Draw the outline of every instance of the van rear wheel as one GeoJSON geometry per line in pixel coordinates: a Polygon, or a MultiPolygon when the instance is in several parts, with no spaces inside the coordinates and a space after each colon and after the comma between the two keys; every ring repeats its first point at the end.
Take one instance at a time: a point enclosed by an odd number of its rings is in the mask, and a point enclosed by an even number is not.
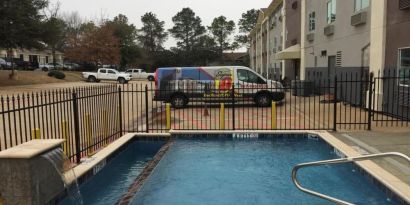
{"type": "Polygon", "coordinates": [[[172,96],[171,100],[170,101],[171,105],[175,108],[183,108],[187,105],[188,101],[186,97],[182,95],[179,94],[177,95],[172,96]]]}
{"type": "Polygon", "coordinates": [[[270,95],[266,93],[260,93],[262,94],[258,94],[255,100],[255,101],[257,105],[257,106],[262,107],[266,107],[270,106],[272,102],[271,102],[272,100],[270,95]]]}

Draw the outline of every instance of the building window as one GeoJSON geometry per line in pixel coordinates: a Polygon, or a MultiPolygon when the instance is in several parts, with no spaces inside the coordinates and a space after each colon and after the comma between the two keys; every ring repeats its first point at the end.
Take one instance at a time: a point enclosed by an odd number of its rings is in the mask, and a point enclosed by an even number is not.
{"type": "Polygon", "coordinates": [[[310,14],[309,12],[309,30],[310,32],[315,30],[315,12],[311,12],[310,14]]]}
{"type": "Polygon", "coordinates": [[[364,9],[368,7],[369,7],[369,0],[355,0],[355,9],[354,11],[356,12],[364,9]]]}
{"type": "Polygon", "coordinates": [[[399,0],[399,9],[406,9],[410,8],[410,0],[399,0]]]}
{"type": "Polygon", "coordinates": [[[398,69],[399,77],[399,82],[401,86],[410,86],[410,48],[402,48],[404,49],[399,49],[399,65],[398,69]]]}
{"type": "Polygon", "coordinates": [[[45,58],[45,63],[49,63],[49,57],[47,55],[45,58]]]}
{"type": "Polygon", "coordinates": [[[336,0],[328,0],[327,5],[327,23],[329,24],[335,21],[336,19],[336,0]]]}
{"type": "Polygon", "coordinates": [[[292,9],[294,9],[294,10],[298,8],[298,2],[296,1],[292,3],[292,9]]]}

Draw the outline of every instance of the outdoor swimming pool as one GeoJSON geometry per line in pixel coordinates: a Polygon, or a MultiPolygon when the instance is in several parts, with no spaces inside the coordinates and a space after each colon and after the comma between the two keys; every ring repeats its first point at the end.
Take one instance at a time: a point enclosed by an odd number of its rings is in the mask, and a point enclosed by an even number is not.
{"type": "MultiPolygon", "coordinates": [[[[291,181],[291,170],[296,164],[313,161],[338,158],[335,150],[320,138],[301,135],[290,135],[282,136],[260,135],[256,138],[240,139],[233,139],[232,135],[220,136],[203,136],[177,137],[167,152],[142,187],[131,200],[133,205],[153,205],[176,204],[182,205],[199,204],[223,205],[228,204],[242,205],[303,204],[333,204],[299,191],[291,181]]],[[[84,200],[84,204],[115,204],[136,178],[146,164],[147,160],[151,159],[164,142],[143,142],[135,141],[100,172],[89,181],[80,187],[84,200]]],[[[389,198],[383,190],[372,183],[359,170],[354,164],[344,164],[303,169],[299,171],[299,179],[305,187],[357,204],[399,204],[395,199],[389,198]]]]}
{"type": "MultiPolygon", "coordinates": [[[[292,137],[271,137],[265,136],[258,139],[232,139],[232,137],[212,138],[202,137],[194,139],[186,138],[178,138],[136,196],[132,204],[137,205],[190,204],[219,204],[223,205],[230,204],[241,205],[304,204],[333,204],[303,193],[295,188],[291,180],[291,170],[294,165],[300,163],[328,159],[337,158],[333,148],[323,141],[316,138],[312,139],[298,136],[292,137]]],[[[305,169],[300,171],[300,177],[302,184],[315,190],[357,204],[397,204],[390,199],[377,187],[364,178],[354,166],[350,164],[345,165],[327,166],[305,169]]]]}

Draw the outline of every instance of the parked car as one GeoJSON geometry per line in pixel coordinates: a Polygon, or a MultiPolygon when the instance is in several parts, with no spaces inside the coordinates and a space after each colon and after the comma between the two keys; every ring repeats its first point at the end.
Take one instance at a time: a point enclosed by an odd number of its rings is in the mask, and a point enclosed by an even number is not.
{"type": "Polygon", "coordinates": [[[133,79],[146,79],[150,81],[154,81],[155,77],[154,78],[155,74],[156,73],[147,73],[141,69],[127,69],[126,72],[127,73],[131,74],[133,79]]]}
{"type": "Polygon", "coordinates": [[[85,79],[87,79],[88,82],[99,82],[102,80],[110,80],[117,81],[122,84],[128,83],[132,78],[132,74],[122,73],[114,69],[108,69],[102,68],[95,72],[83,72],[82,74],[85,79]]]}
{"type": "Polygon", "coordinates": [[[22,60],[20,59],[16,59],[12,62],[15,64],[15,67],[20,68],[27,69],[31,69],[29,70],[33,69],[33,64],[31,62],[22,60]]]}
{"type": "Polygon", "coordinates": [[[281,102],[285,97],[285,92],[281,83],[274,81],[265,79],[254,71],[246,67],[236,66],[230,67],[218,66],[216,67],[198,67],[182,68],[178,67],[170,68],[158,68],[155,75],[155,83],[156,89],[154,100],[169,102],[176,108],[184,108],[190,101],[227,102],[231,102],[233,98],[242,102],[247,101],[253,102],[259,106],[264,107],[271,105],[271,101],[281,102]],[[234,89],[235,93],[230,92],[234,89]]]}
{"type": "Polygon", "coordinates": [[[66,70],[75,70],[79,68],[80,66],[78,64],[74,63],[64,63],[63,65],[63,69],[66,70]]]}
{"type": "Polygon", "coordinates": [[[46,63],[44,64],[39,64],[39,69],[41,69],[41,70],[46,72],[52,70],[56,69],[55,68],[53,64],[51,63],[46,63]]]}
{"type": "Polygon", "coordinates": [[[0,66],[3,70],[4,69],[7,67],[8,67],[8,65],[7,61],[1,58],[0,59],[0,66]]]}
{"type": "Polygon", "coordinates": [[[11,62],[7,59],[8,60],[1,58],[0,59],[0,67],[3,69],[10,69],[12,66],[12,62],[11,62]]]}

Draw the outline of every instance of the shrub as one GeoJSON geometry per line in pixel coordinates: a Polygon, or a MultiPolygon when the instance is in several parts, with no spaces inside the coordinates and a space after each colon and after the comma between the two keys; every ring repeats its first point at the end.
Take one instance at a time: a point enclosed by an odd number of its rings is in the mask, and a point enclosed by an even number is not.
{"type": "Polygon", "coordinates": [[[65,78],[65,74],[63,72],[55,70],[50,71],[48,72],[48,76],[57,78],[58,79],[63,79],[65,78]]]}

